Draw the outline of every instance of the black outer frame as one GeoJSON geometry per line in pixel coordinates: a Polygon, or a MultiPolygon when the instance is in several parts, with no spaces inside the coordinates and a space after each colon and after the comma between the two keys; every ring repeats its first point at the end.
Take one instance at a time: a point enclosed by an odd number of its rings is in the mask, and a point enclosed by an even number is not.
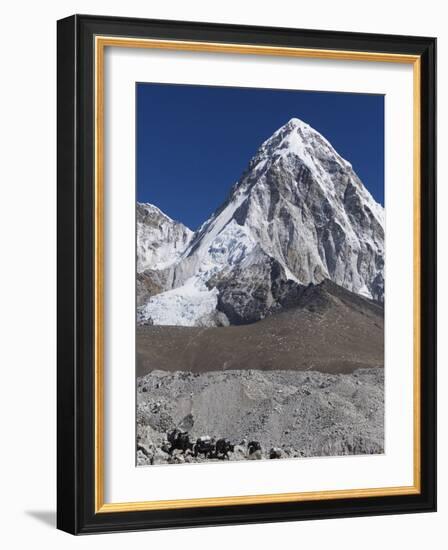
{"type": "Polygon", "coordinates": [[[57,82],[58,102],[57,114],[58,256],[57,418],[58,453],[57,460],[57,528],[73,534],[314,519],[436,511],[436,157],[436,38],[260,27],[78,15],[57,21],[58,72],[57,82]],[[419,55],[421,59],[421,266],[421,494],[414,495],[356,498],[289,503],[252,504],[170,510],[102,513],[94,514],[94,179],[94,35],[203,41],[419,55]]]}

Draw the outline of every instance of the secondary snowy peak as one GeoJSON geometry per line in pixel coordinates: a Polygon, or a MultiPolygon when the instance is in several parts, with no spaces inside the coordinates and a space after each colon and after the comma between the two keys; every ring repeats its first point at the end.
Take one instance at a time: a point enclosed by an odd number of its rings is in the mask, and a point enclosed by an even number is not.
{"type": "Polygon", "coordinates": [[[154,205],[147,203],[137,203],[136,217],[137,227],[137,272],[140,273],[148,269],[155,270],[160,270],[165,269],[178,261],[182,253],[188,245],[191,239],[193,232],[181,223],[173,220],[154,205]]]}

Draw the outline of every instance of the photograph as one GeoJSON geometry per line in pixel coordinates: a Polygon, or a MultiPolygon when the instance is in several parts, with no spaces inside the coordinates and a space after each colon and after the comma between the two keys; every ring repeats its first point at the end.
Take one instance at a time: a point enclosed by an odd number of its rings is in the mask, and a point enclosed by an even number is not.
{"type": "Polygon", "coordinates": [[[135,239],[136,315],[136,465],[140,466],[254,460],[293,459],[355,455],[380,455],[386,453],[384,426],[384,317],[385,297],[384,95],[380,94],[136,82],[136,224],[135,239]]]}
{"type": "Polygon", "coordinates": [[[250,11],[244,23],[74,14],[57,20],[57,528],[71,535],[316,520],[436,511],[436,37],[389,32],[380,21],[368,33],[344,30],[345,15],[338,28],[296,20],[279,27],[258,25],[250,11]]]}

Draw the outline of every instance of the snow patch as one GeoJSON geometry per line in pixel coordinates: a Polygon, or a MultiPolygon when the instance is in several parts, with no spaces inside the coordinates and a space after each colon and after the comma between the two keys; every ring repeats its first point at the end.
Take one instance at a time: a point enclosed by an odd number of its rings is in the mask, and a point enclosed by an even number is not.
{"type": "Polygon", "coordinates": [[[209,290],[197,277],[193,277],[187,280],[183,286],[164,292],[150,298],[146,305],[141,308],[139,312],[140,319],[143,321],[151,320],[156,325],[197,326],[207,317],[212,315],[216,309],[218,294],[217,289],[209,290]]]}
{"type": "Polygon", "coordinates": [[[372,295],[365,284],[357,291],[358,294],[367,298],[372,299],[372,295]]]}

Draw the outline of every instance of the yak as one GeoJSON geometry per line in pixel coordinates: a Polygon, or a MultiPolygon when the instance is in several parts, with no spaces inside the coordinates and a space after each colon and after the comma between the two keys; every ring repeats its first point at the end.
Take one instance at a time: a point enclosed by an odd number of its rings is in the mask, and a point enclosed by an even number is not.
{"type": "Polygon", "coordinates": [[[261,446],[259,442],[257,441],[250,441],[248,444],[248,451],[249,455],[251,455],[257,451],[261,451],[261,446]]]}
{"type": "Polygon", "coordinates": [[[183,432],[179,430],[175,429],[166,435],[171,446],[169,450],[169,454],[172,454],[176,449],[180,450],[184,452],[189,449],[189,450],[193,450],[193,445],[189,438],[188,432],[183,432]]]}
{"type": "Polygon", "coordinates": [[[233,452],[234,450],[234,445],[232,445],[228,439],[222,438],[217,440],[216,445],[215,454],[216,458],[222,459],[229,458],[229,452],[233,452]]]}
{"type": "Polygon", "coordinates": [[[206,458],[210,457],[214,455],[216,450],[216,446],[214,438],[210,438],[209,436],[204,436],[198,438],[194,446],[193,453],[196,458],[199,454],[203,454],[206,458]]]}

